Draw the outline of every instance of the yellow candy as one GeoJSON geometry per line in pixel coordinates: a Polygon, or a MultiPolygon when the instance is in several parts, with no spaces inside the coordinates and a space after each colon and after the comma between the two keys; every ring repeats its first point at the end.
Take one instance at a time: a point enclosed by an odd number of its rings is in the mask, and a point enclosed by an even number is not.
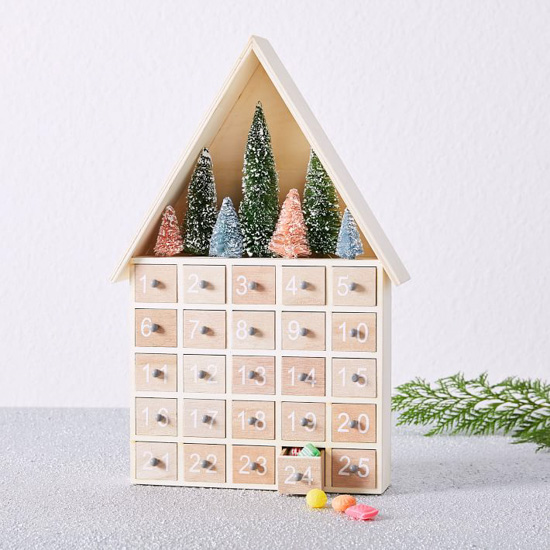
{"type": "Polygon", "coordinates": [[[306,501],[308,505],[312,508],[323,508],[327,502],[327,498],[326,493],[319,489],[312,489],[307,493],[306,497],[306,501]]]}

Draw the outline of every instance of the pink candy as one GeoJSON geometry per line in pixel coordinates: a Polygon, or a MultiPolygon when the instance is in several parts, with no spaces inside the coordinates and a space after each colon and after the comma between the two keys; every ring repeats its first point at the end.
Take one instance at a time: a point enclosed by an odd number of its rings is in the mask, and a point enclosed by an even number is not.
{"type": "Polygon", "coordinates": [[[358,520],[367,520],[374,519],[378,515],[379,511],[373,507],[363,504],[357,504],[346,509],[344,513],[352,518],[358,520]]]}

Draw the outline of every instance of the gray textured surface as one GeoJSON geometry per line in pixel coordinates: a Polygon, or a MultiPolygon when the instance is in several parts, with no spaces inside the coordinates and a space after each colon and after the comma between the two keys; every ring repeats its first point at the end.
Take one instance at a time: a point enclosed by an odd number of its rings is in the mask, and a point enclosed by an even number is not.
{"type": "Polygon", "coordinates": [[[422,437],[418,430],[395,430],[393,461],[393,485],[383,496],[358,499],[379,508],[381,514],[374,522],[358,523],[330,510],[308,511],[303,497],[283,497],[273,492],[131,486],[128,480],[128,411],[99,409],[0,409],[1,463],[0,548],[148,548],[251,548],[394,548],[502,548],[550,548],[550,453],[535,454],[532,446],[511,446],[506,438],[422,437]]]}

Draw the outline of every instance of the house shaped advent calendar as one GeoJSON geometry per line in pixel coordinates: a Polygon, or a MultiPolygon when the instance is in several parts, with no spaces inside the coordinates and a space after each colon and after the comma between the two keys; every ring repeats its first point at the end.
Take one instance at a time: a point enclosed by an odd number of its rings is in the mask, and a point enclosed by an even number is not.
{"type": "Polygon", "coordinates": [[[351,177],[268,41],[252,36],[213,105],[151,209],[112,277],[113,282],[129,278],[131,290],[131,477],[136,484],[265,489],[300,495],[315,487],[334,492],[381,494],[390,484],[391,331],[391,286],[406,282],[410,277],[351,177]],[[155,257],[154,250],[162,214],[167,205],[172,205],[179,220],[185,219],[188,187],[196,162],[206,146],[212,159],[218,200],[229,196],[237,209],[242,199],[243,156],[251,121],[260,100],[267,121],[278,175],[281,202],[291,188],[303,194],[306,170],[313,149],[337,191],[341,211],[347,206],[359,229],[363,253],[352,260],[329,255],[304,258],[254,257],[226,258],[180,254],[169,257],[155,257]],[[297,450],[312,442],[321,456],[295,456],[297,450]]]}

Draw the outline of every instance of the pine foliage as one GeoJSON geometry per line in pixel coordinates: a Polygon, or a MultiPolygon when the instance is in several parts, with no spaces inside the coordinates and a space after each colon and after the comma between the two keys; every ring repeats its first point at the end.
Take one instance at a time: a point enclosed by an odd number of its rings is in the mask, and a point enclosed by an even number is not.
{"type": "Polygon", "coordinates": [[[523,380],[516,377],[507,378],[498,384],[491,385],[488,380],[487,373],[468,381],[460,373],[449,377],[440,379],[431,385],[422,379],[417,378],[396,388],[397,393],[392,399],[392,409],[400,413],[397,425],[431,425],[428,436],[443,433],[477,435],[500,433],[512,435],[516,443],[534,443],[538,446],[537,450],[550,448],[550,386],[538,380],[523,380]]]}
{"type": "Polygon", "coordinates": [[[304,217],[308,232],[309,245],[313,253],[322,254],[335,254],[336,247],[340,225],[340,218],[338,196],[335,188],[318,157],[312,148],[307,169],[303,203],[304,217]]]}
{"type": "Polygon", "coordinates": [[[346,259],[354,259],[359,255],[363,253],[363,248],[360,235],[356,225],[356,223],[348,208],[346,208],[344,214],[338,236],[336,250],[336,254],[340,257],[346,259]]]}
{"type": "Polygon", "coordinates": [[[243,198],[239,208],[239,212],[243,236],[244,248],[248,256],[261,257],[272,257],[268,249],[268,245],[276,225],[278,214],[278,178],[271,143],[271,139],[261,103],[258,101],[249,133],[244,158],[242,186],[243,190],[243,198]]]}
{"type": "Polygon", "coordinates": [[[208,149],[204,148],[201,152],[190,181],[187,198],[187,210],[183,228],[185,250],[191,254],[202,255],[207,255],[209,251],[211,235],[216,222],[217,214],[216,208],[217,200],[212,160],[208,149]]]}
{"type": "Polygon", "coordinates": [[[243,241],[239,219],[232,203],[231,198],[227,197],[223,200],[212,235],[210,244],[209,255],[214,257],[237,258],[242,257],[243,251],[243,241]]]}
{"type": "Polygon", "coordinates": [[[183,251],[183,240],[175,211],[172,206],[168,205],[165,209],[162,216],[159,230],[154,250],[154,254],[157,256],[173,256],[183,251]]]}

